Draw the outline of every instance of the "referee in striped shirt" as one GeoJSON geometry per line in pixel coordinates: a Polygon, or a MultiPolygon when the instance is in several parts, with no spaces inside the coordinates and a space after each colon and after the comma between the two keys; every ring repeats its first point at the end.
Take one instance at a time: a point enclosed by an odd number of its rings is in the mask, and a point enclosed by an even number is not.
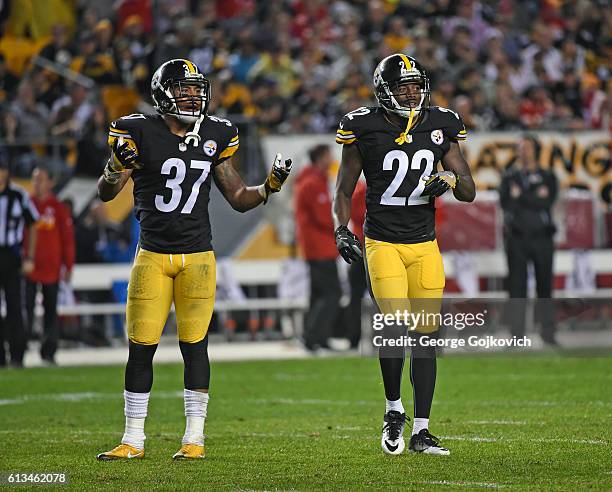
{"type": "Polygon", "coordinates": [[[23,359],[27,344],[23,321],[22,308],[22,273],[27,273],[33,269],[34,265],[33,259],[36,241],[36,230],[34,226],[39,216],[37,211],[31,202],[25,190],[10,183],[10,173],[9,164],[5,156],[0,156],[0,290],[4,292],[6,307],[6,317],[0,325],[0,367],[6,366],[5,342],[8,340],[10,351],[10,363],[12,367],[23,367],[23,359]],[[25,226],[29,227],[29,233],[32,239],[25,257],[22,252],[23,235],[25,226]]]}

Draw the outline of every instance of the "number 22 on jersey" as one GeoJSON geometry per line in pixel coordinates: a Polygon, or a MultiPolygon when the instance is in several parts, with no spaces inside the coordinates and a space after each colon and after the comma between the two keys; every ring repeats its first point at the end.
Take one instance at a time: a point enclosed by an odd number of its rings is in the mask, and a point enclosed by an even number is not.
{"type": "Polygon", "coordinates": [[[381,205],[397,206],[404,206],[421,205],[429,203],[429,196],[421,196],[426,182],[422,178],[431,174],[433,168],[435,156],[431,150],[425,149],[419,149],[413,156],[410,162],[407,153],[401,150],[393,150],[387,153],[383,161],[383,171],[392,171],[396,161],[398,165],[397,171],[393,179],[381,197],[380,202],[381,205]],[[402,184],[409,170],[421,170],[423,160],[425,163],[425,167],[418,179],[417,185],[411,193],[409,197],[401,196],[396,196],[395,194],[402,184]]]}
{"type": "MultiPolygon", "coordinates": [[[[165,186],[172,191],[170,198],[166,203],[165,197],[159,194],[155,196],[155,205],[158,210],[162,212],[172,212],[177,208],[181,200],[183,190],[181,186],[186,176],[186,164],[181,158],[169,158],[163,164],[161,170],[161,174],[170,175],[173,168],[177,170],[174,177],[166,180],[165,186]]],[[[209,161],[192,160],[189,168],[202,170],[201,174],[192,186],[191,192],[181,211],[184,214],[190,214],[196,202],[202,184],[210,174],[211,162],[209,161]]]]}

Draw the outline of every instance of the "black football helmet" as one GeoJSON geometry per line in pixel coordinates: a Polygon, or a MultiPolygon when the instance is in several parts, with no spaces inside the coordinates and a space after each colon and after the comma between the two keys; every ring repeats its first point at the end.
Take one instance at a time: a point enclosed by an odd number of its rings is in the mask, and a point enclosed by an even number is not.
{"type": "Polygon", "coordinates": [[[421,111],[428,108],[430,103],[430,90],[429,79],[426,72],[418,61],[414,58],[400,53],[396,53],[385,58],[379,63],[375,70],[373,78],[373,83],[376,97],[380,105],[387,110],[403,117],[408,118],[413,110],[418,114],[421,111]],[[402,85],[415,83],[419,85],[421,94],[419,103],[415,106],[402,106],[396,98],[398,89],[402,85]]]}
{"type": "Polygon", "coordinates": [[[155,108],[159,113],[171,115],[185,123],[194,123],[201,116],[206,114],[211,100],[211,85],[194,63],[186,59],[173,59],[162,64],[153,75],[151,82],[151,95],[155,108]],[[194,86],[198,88],[197,95],[190,95],[184,90],[188,86],[194,86]],[[181,109],[179,103],[191,101],[193,109],[189,110],[181,109]]]}

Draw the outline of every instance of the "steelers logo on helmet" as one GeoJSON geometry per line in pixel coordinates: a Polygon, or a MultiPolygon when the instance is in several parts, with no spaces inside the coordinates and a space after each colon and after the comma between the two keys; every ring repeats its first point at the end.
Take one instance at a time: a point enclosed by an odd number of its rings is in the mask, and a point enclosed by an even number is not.
{"type": "Polygon", "coordinates": [[[166,62],[159,67],[154,74],[151,81],[151,95],[155,108],[158,113],[172,116],[184,123],[192,124],[207,113],[211,98],[211,85],[194,63],[186,59],[174,59],[166,62]]]}
{"type": "Polygon", "coordinates": [[[430,99],[430,90],[429,79],[423,67],[415,58],[400,53],[396,53],[385,58],[378,64],[374,73],[373,82],[375,95],[379,103],[384,109],[405,118],[409,118],[411,114],[415,116],[429,107],[430,99]],[[408,84],[419,88],[415,91],[405,91],[408,84]]]}

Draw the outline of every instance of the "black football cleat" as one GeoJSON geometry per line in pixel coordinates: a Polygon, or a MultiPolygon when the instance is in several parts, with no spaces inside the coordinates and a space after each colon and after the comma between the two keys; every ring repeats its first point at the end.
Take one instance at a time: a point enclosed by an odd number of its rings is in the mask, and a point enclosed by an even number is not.
{"type": "Polygon", "coordinates": [[[435,436],[429,433],[428,429],[423,429],[417,434],[412,435],[409,445],[410,452],[419,453],[439,455],[450,455],[450,450],[439,445],[439,439],[435,436]]]}

